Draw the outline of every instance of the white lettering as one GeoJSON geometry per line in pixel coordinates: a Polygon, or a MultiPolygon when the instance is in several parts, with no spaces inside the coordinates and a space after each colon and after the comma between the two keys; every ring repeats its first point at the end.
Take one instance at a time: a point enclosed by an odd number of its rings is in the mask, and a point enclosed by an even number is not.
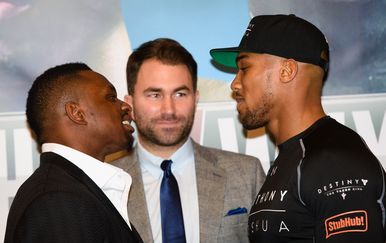
{"type": "Polygon", "coordinates": [[[287,192],[287,190],[283,191],[280,191],[281,197],[280,201],[283,201],[283,199],[285,195],[287,192]]]}
{"type": "Polygon", "coordinates": [[[284,230],[286,230],[287,232],[291,232],[290,231],[286,225],[283,221],[281,221],[279,231],[280,232],[284,230]]]}
{"type": "Polygon", "coordinates": [[[258,202],[262,203],[266,194],[265,191],[261,196],[260,201],[258,202]]]}
{"type": "Polygon", "coordinates": [[[257,220],[253,222],[251,222],[250,229],[251,227],[251,232],[253,233],[259,231],[260,229],[266,232],[267,230],[268,232],[268,220],[264,220],[264,219],[262,220],[257,220]]]}
{"type": "Polygon", "coordinates": [[[264,232],[268,231],[268,220],[263,220],[262,221],[262,227],[263,231],[266,231],[264,232]],[[265,221],[265,225],[264,226],[264,221],[265,221]]]}
{"type": "Polygon", "coordinates": [[[277,168],[277,166],[276,166],[272,168],[270,175],[271,176],[275,175],[277,168]]]}
{"type": "Polygon", "coordinates": [[[276,192],[276,190],[274,191],[272,191],[270,196],[269,199],[271,202],[273,200],[276,192]]]}
{"type": "Polygon", "coordinates": [[[260,196],[260,195],[259,193],[255,200],[254,204],[257,204],[259,200],[260,196]]]}
{"type": "Polygon", "coordinates": [[[271,192],[267,192],[264,198],[264,202],[266,202],[267,201],[269,197],[271,192]]]}

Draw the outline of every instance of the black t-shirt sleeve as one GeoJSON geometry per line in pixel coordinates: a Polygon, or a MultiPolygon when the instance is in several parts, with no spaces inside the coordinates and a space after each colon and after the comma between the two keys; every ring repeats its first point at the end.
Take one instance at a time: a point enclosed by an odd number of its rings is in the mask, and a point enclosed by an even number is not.
{"type": "Polygon", "coordinates": [[[299,168],[296,186],[298,193],[298,197],[302,204],[308,209],[315,220],[315,242],[348,242],[353,243],[358,242],[383,242],[385,235],[385,173],[382,166],[372,153],[369,152],[365,146],[352,149],[340,146],[336,147],[330,147],[326,150],[320,149],[314,154],[311,149],[305,156],[299,168]]]}

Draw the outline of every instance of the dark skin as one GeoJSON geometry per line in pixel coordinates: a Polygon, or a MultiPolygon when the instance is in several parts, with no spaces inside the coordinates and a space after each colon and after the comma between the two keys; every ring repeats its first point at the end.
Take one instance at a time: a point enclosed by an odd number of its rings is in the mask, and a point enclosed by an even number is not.
{"type": "Polygon", "coordinates": [[[131,107],[124,102],[118,99],[116,91],[112,84],[103,76],[93,71],[81,71],[80,76],[83,82],[76,82],[71,89],[76,91],[71,93],[71,95],[64,100],[59,97],[55,109],[55,114],[52,114],[43,131],[44,141],[48,143],[58,143],[72,148],[89,155],[103,162],[105,157],[110,154],[121,150],[126,149],[132,145],[133,139],[132,134],[134,130],[130,123],[132,121],[131,112],[131,107]]]}
{"type": "Polygon", "coordinates": [[[239,70],[231,85],[233,91],[237,102],[237,107],[241,121],[247,129],[253,129],[264,126],[268,131],[275,138],[276,144],[280,144],[311,126],[317,120],[326,115],[321,104],[321,92],[324,73],[322,69],[315,65],[298,62],[292,59],[288,59],[268,54],[261,54],[246,52],[241,52],[237,58],[237,63],[239,70]]]}

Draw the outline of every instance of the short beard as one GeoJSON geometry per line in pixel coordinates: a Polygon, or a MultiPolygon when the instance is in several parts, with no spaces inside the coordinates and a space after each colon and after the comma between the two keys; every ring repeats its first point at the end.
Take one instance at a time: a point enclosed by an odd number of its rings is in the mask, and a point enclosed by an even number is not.
{"type": "Polygon", "coordinates": [[[273,97],[271,85],[270,76],[268,76],[266,80],[267,87],[263,96],[257,107],[252,108],[254,109],[249,109],[247,108],[246,112],[242,115],[239,111],[239,119],[245,129],[250,130],[256,129],[267,125],[269,121],[269,113],[272,108],[272,95],[273,97]]]}
{"type": "Polygon", "coordinates": [[[264,127],[268,122],[267,116],[268,114],[269,109],[266,108],[268,107],[261,107],[260,111],[256,109],[252,110],[247,110],[246,115],[245,113],[242,117],[240,113],[239,116],[240,121],[245,129],[250,130],[256,129],[262,127],[264,127]]]}
{"type": "MultiPolygon", "coordinates": [[[[146,143],[164,147],[170,147],[175,146],[182,143],[186,141],[190,134],[193,125],[194,119],[194,111],[191,116],[186,119],[184,125],[178,128],[178,131],[173,130],[167,131],[170,129],[163,130],[163,134],[157,134],[154,128],[153,123],[148,124],[145,127],[137,126],[137,130],[142,139],[146,141],[146,143]],[[169,134],[175,134],[174,136],[170,136],[169,134]]],[[[174,115],[171,119],[178,119],[174,115]]]]}

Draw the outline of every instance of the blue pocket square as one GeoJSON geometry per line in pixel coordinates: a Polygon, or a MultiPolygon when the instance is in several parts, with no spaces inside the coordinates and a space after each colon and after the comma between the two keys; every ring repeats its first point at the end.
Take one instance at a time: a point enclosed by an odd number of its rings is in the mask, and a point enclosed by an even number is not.
{"type": "Polygon", "coordinates": [[[239,208],[229,210],[227,214],[225,215],[228,216],[239,214],[242,214],[247,213],[247,209],[244,207],[240,208],[242,207],[237,207],[239,208]]]}

